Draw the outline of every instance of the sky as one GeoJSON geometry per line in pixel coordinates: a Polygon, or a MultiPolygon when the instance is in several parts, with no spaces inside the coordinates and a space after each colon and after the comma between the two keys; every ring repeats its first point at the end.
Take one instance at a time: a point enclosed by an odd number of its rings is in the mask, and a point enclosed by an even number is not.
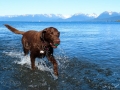
{"type": "Polygon", "coordinates": [[[62,14],[67,16],[68,14],[68,16],[73,14],[80,13],[90,14],[95,13],[98,15],[103,12],[106,11],[111,11],[120,12],[120,0],[0,0],[0,16],[7,15],[16,15],[33,14],[62,14]]]}

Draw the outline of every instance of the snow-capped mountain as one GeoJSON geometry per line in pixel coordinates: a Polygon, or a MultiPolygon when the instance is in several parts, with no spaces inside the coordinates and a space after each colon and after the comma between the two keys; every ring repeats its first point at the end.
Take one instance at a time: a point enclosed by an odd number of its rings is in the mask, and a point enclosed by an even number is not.
{"type": "Polygon", "coordinates": [[[10,15],[0,16],[0,21],[50,21],[60,19],[66,18],[62,15],[60,14],[33,14],[35,15],[30,14],[26,14],[24,15],[10,15]]]}
{"type": "Polygon", "coordinates": [[[120,13],[116,12],[110,12],[106,11],[102,13],[98,16],[98,15],[94,13],[92,14],[88,14],[78,13],[71,15],[54,14],[32,14],[18,15],[10,15],[0,16],[0,21],[113,21],[120,20],[120,13]]]}
{"type": "MultiPolygon", "coordinates": [[[[64,18],[62,19],[67,18],[65,17],[61,14],[40,14],[48,18],[64,18]]],[[[39,13],[38,15],[40,15],[39,13]]]]}
{"type": "Polygon", "coordinates": [[[99,17],[98,16],[98,15],[94,13],[90,14],[87,14],[87,16],[95,18],[99,17]]]}
{"type": "Polygon", "coordinates": [[[116,12],[108,11],[106,11],[102,13],[96,18],[100,19],[113,17],[118,16],[120,15],[120,13],[116,12]]]}
{"type": "Polygon", "coordinates": [[[68,21],[84,21],[91,20],[95,18],[96,18],[96,14],[88,14],[78,13],[71,16],[72,17],[65,19],[68,21]]]}

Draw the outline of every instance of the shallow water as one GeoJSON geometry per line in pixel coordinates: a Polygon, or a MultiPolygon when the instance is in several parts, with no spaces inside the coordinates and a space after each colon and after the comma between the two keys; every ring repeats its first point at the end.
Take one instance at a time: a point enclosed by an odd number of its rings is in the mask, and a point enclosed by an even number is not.
{"type": "Polygon", "coordinates": [[[120,44],[120,23],[112,22],[57,22],[52,22],[54,23],[48,22],[0,22],[0,90],[119,90],[120,88],[120,44]],[[6,23],[11,25],[15,27],[20,30],[26,31],[29,30],[36,30],[38,31],[50,26],[56,27],[61,33],[61,42],[60,46],[56,49],[55,50],[54,55],[58,63],[59,67],[59,77],[55,77],[53,73],[53,70],[52,65],[46,58],[42,59],[37,58],[36,61],[36,66],[39,68],[33,72],[30,68],[30,59],[29,55],[27,56],[23,56],[22,46],[21,41],[21,35],[18,35],[14,34],[4,27],[3,24],[7,24],[6,23]]]}

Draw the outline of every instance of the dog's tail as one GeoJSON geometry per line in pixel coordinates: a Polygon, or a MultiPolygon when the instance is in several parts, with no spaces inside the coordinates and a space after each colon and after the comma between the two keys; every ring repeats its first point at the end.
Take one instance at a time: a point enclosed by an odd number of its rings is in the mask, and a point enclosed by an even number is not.
{"type": "Polygon", "coordinates": [[[22,35],[26,32],[20,31],[9,25],[5,24],[5,25],[8,29],[16,34],[22,34],[22,35]]]}

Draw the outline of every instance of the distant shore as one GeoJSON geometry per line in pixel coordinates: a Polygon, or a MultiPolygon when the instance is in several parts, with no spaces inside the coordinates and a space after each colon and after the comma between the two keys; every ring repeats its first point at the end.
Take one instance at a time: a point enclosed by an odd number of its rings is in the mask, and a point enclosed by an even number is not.
{"type": "Polygon", "coordinates": [[[115,21],[118,22],[120,22],[120,20],[115,21]]]}

